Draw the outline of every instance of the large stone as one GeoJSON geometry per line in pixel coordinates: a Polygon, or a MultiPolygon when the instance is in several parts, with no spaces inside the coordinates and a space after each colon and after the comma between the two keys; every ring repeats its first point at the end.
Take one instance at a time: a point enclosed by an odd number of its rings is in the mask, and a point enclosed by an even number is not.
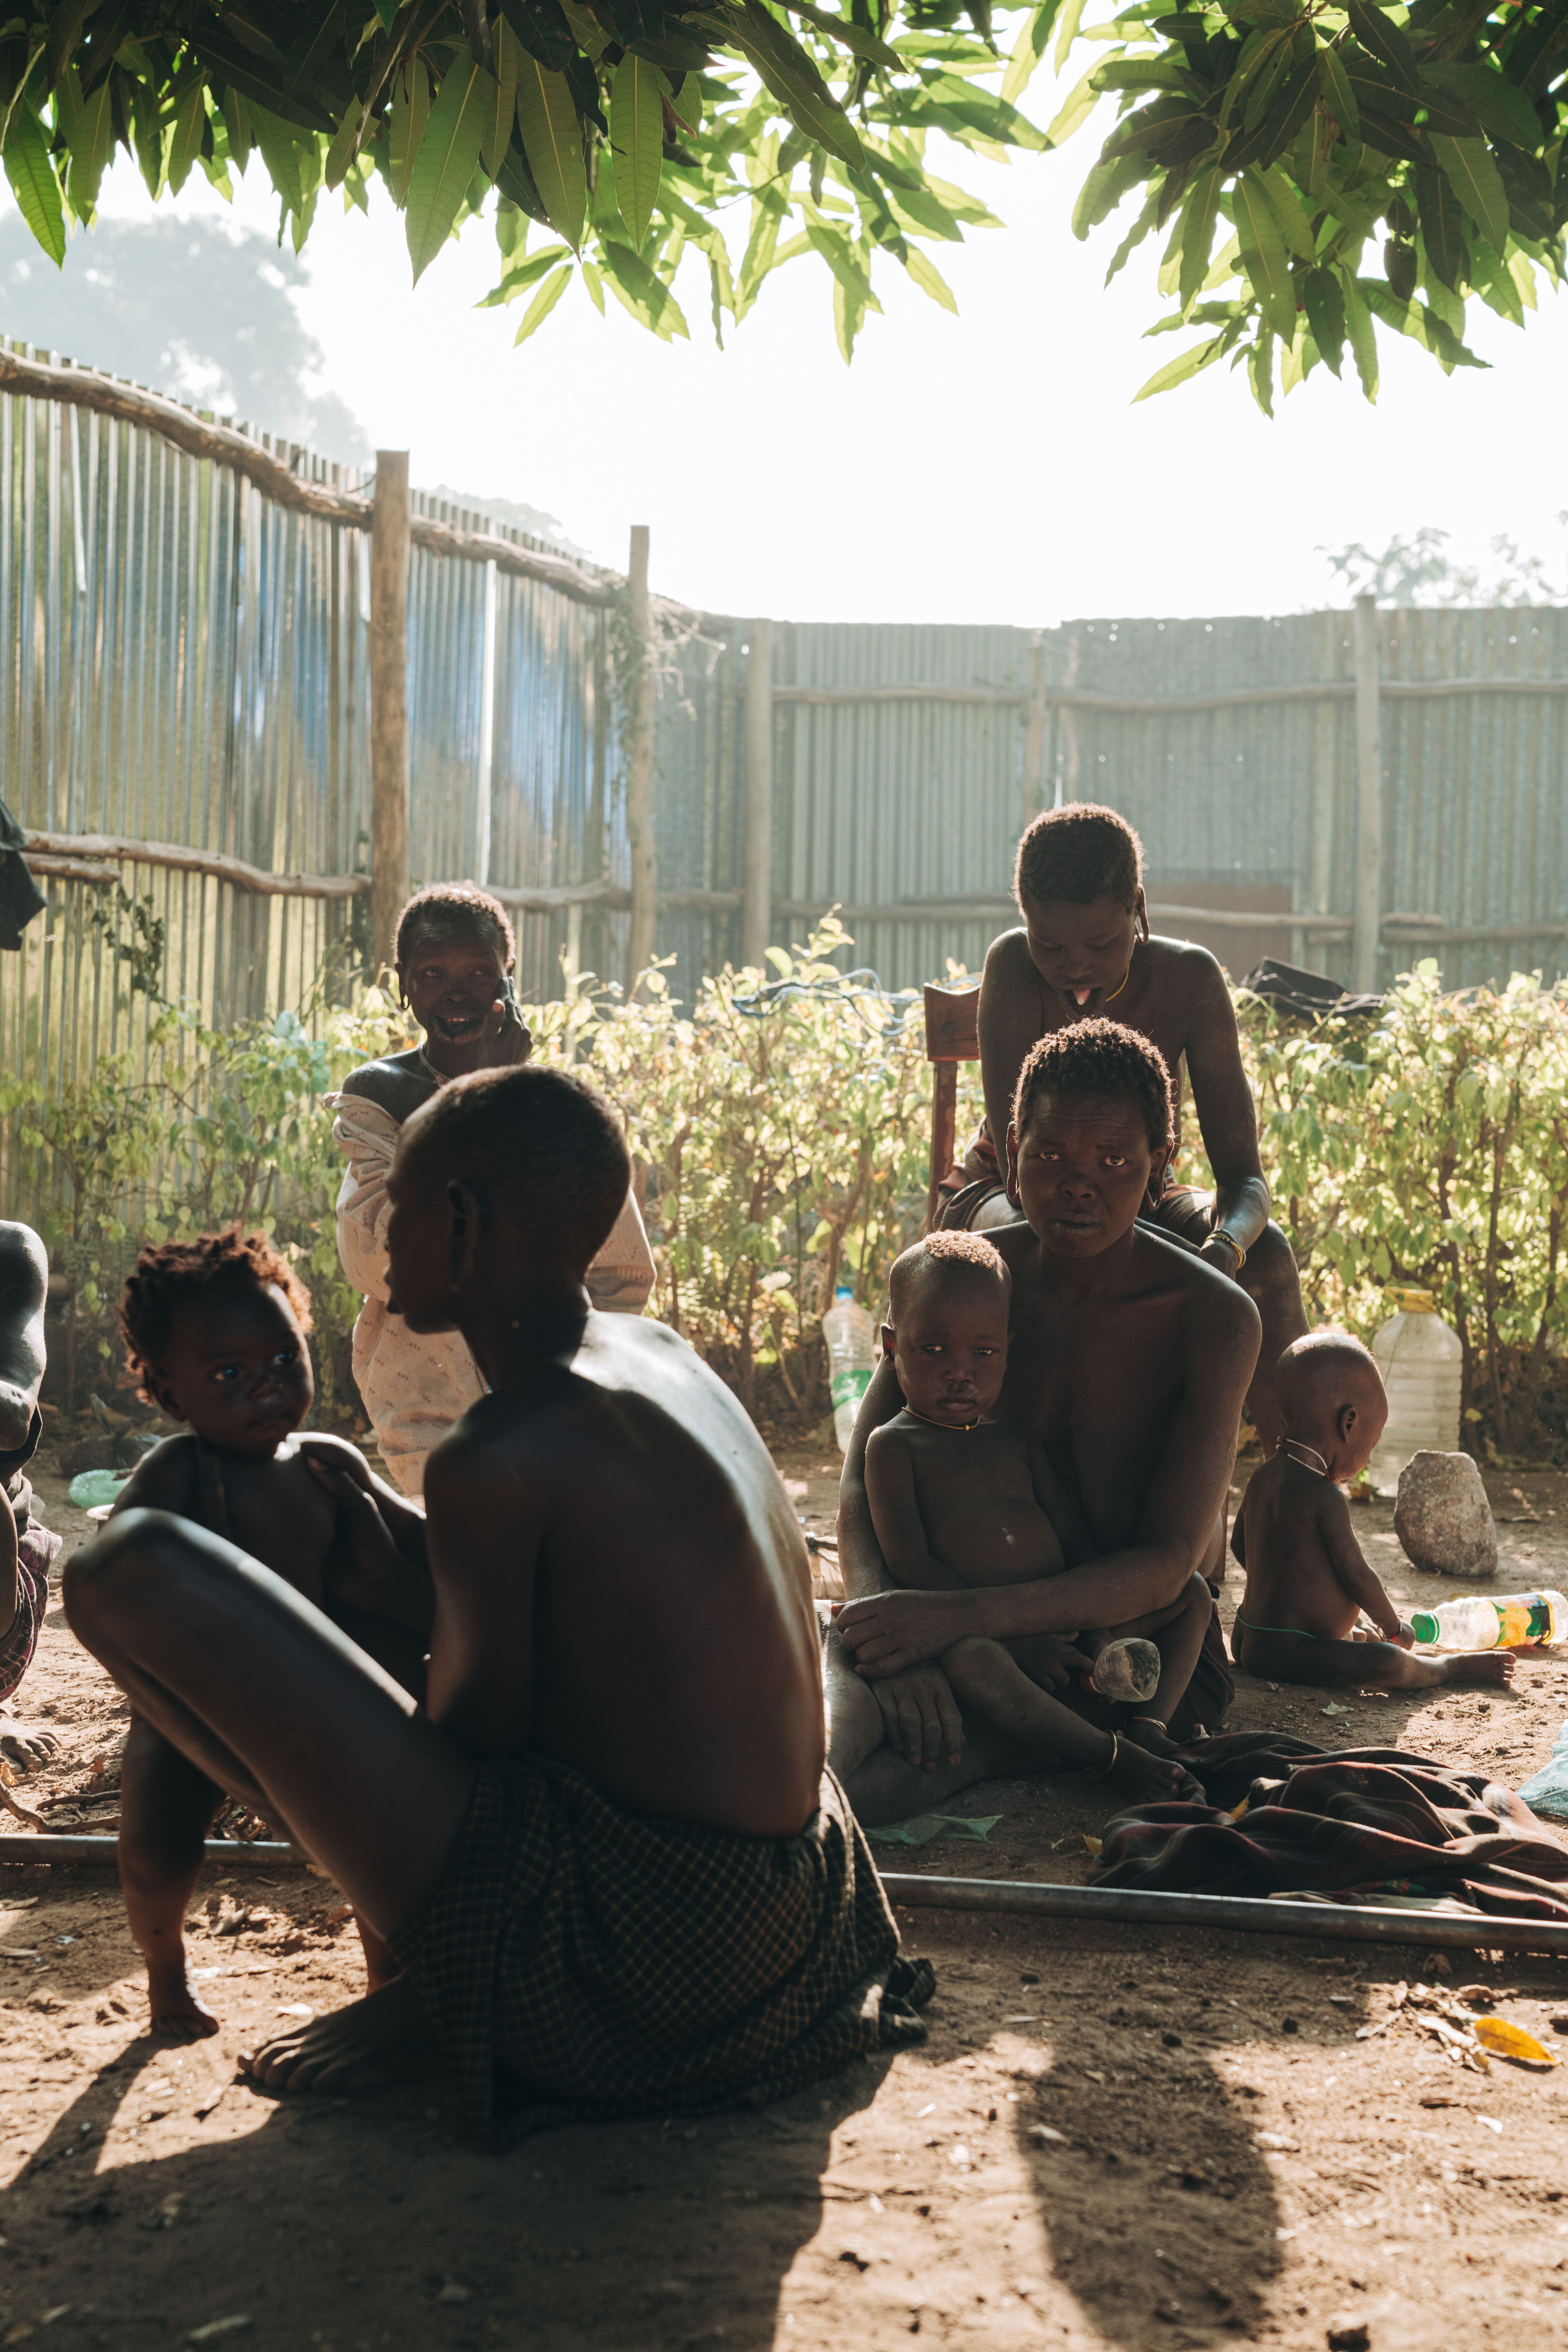
{"type": "Polygon", "coordinates": [[[1420,1570],[1474,1580],[1494,1577],[1499,1557],[1497,1534],[1479,1466],[1468,1454],[1420,1450],[1405,1465],[1399,1477],[1394,1516],[1394,1530],[1406,1554],[1420,1570]]]}

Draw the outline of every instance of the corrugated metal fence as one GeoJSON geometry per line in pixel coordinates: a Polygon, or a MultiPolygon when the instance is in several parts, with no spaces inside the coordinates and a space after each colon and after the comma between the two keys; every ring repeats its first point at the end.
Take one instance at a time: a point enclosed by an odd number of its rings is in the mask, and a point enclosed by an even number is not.
{"type": "MultiPolygon", "coordinates": [[[[978,961],[1001,922],[1019,825],[1054,800],[1097,797],[1121,808],[1144,835],[1154,904],[1284,909],[1215,938],[1238,972],[1264,942],[1344,977],[1354,891],[1357,781],[1350,616],[1331,613],[1280,619],[1089,621],[1055,630],[782,625],[772,631],[773,938],[801,938],[813,912],[842,901],[862,961],[898,988],[978,961]]],[[[368,530],[284,509],[226,466],[182,454],[154,431],[38,398],[0,396],[0,793],[30,833],[191,845],[279,875],[363,876],[369,867],[368,530]]],[[[556,993],[563,953],[617,979],[626,934],[621,615],[479,562],[415,548],[409,590],[412,866],[416,878],[464,877],[580,899],[520,915],[520,992],[556,993]]],[[[1568,681],[1568,611],[1528,609],[1384,614],[1384,907],[1452,936],[1384,932],[1384,975],[1418,950],[1440,953],[1451,985],[1563,967],[1568,895],[1568,692],[1530,690],[1568,681]]],[[[678,994],[740,950],[746,821],[747,623],[666,610],[655,741],[660,952],[675,954],[678,994]]],[[[220,1023],[304,1002],[325,961],[366,940],[363,898],[256,895],[224,878],[130,859],[112,870],[168,926],[164,988],[220,1023]]],[[[71,841],[43,864],[51,906],[0,966],[0,1046],[9,1069],[63,1083],[105,1049],[133,1043],[147,1001],[129,995],[116,952],[129,921],[84,840],[95,880],[71,878],[71,841]]],[[[296,475],[353,491],[353,475],[280,447],[296,475]]],[[[471,530],[493,526],[416,499],[416,509],[471,530]]]]}

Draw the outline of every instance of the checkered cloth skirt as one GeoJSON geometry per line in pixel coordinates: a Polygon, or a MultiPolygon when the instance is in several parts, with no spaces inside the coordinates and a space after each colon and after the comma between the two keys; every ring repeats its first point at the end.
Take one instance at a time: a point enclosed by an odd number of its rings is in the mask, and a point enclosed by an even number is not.
{"type": "Polygon", "coordinates": [[[835,1778],[825,1771],[818,1809],[796,1837],[766,1839],[632,1814],[579,1773],[552,1759],[535,1756],[479,1766],[471,1805],[437,1891],[392,1944],[397,1960],[426,2007],[477,2132],[513,2137],[556,2123],[640,2116],[692,2115],[778,2100],[862,2055],[925,2039],[918,2011],[935,1990],[931,1964],[900,1958],[897,1930],[864,1838],[835,1778]]]}

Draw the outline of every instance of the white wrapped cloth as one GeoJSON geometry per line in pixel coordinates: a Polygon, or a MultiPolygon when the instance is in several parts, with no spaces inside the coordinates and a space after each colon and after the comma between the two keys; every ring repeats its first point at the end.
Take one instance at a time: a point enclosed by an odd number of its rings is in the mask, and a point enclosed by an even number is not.
{"type": "MultiPolygon", "coordinates": [[[[485,1383],[460,1333],[418,1335],[409,1331],[401,1318],[389,1315],[385,1233],[390,1213],[386,1182],[400,1128],[389,1112],[362,1096],[336,1093],[324,1097],[334,1115],[333,1137],[349,1161],[337,1201],[337,1231],[341,1261],[350,1283],[365,1297],[353,1336],[353,1369],[390,1478],[406,1496],[421,1496],[425,1460],[447,1430],[484,1391],[485,1383]]],[[[635,1193],[629,1193],[615,1226],[588,1270],[587,1286],[595,1307],[604,1311],[641,1314],[652,1286],[655,1268],[635,1193]]]]}

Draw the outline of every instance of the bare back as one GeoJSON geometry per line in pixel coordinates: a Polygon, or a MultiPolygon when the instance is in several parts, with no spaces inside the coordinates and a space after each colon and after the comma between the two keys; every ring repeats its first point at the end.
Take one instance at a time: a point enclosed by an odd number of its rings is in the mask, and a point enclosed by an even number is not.
{"type": "Polygon", "coordinates": [[[773,1464],[744,1410],[680,1338],[655,1322],[593,1313],[574,1362],[482,1398],[431,1456],[425,1483],[437,1608],[431,1651],[429,1712],[473,1753],[498,1757],[541,1749],[581,1769],[612,1797],[639,1811],[766,1836],[795,1834],[816,1805],[825,1748],[818,1640],[805,1542],[773,1464]]]}

